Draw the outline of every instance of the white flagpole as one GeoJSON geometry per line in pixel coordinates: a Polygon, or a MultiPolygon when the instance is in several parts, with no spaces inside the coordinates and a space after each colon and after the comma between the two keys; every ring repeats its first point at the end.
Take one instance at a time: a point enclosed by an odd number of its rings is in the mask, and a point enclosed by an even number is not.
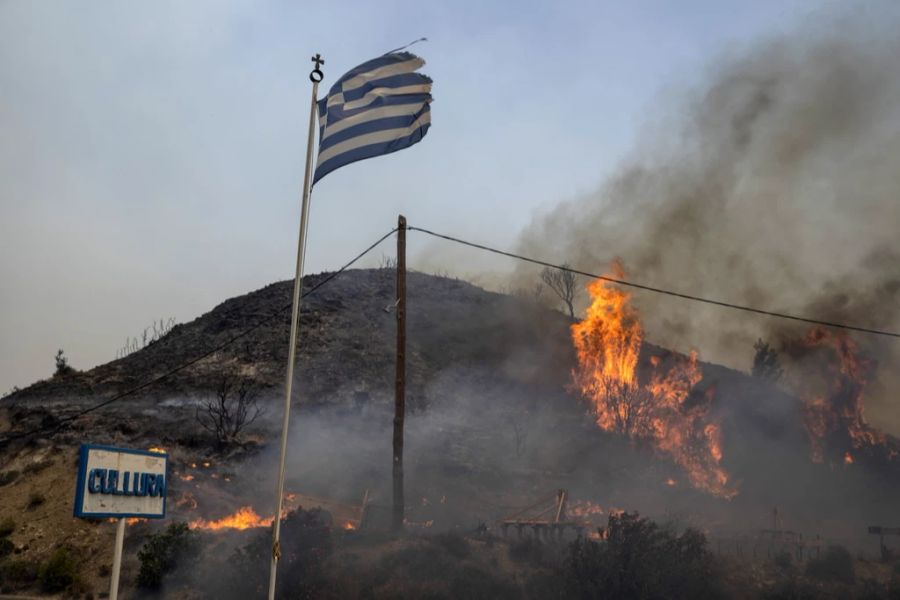
{"type": "Polygon", "coordinates": [[[296,264],[296,270],[293,294],[289,353],[286,378],[284,412],[281,437],[280,456],[275,517],[273,523],[273,541],[268,596],[269,600],[274,600],[276,583],[277,566],[280,555],[280,526],[283,504],[286,459],[293,380],[299,324],[302,282],[306,244],[307,223],[310,199],[313,158],[313,144],[318,113],[317,108],[317,93],[318,83],[324,78],[319,66],[325,62],[318,53],[312,60],[316,66],[309,76],[313,84],[308,133],[308,139],[296,264]]]}

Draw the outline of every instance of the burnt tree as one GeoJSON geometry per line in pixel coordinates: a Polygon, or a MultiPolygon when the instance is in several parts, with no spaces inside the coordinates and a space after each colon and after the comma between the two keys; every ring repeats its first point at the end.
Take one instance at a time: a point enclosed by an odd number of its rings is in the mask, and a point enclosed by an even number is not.
{"type": "Polygon", "coordinates": [[[214,398],[207,399],[195,412],[195,418],[202,427],[214,435],[218,446],[223,447],[240,442],[241,433],[262,414],[263,409],[257,402],[258,391],[252,380],[243,377],[237,382],[235,378],[225,376],[222,380],[214,398]]]}

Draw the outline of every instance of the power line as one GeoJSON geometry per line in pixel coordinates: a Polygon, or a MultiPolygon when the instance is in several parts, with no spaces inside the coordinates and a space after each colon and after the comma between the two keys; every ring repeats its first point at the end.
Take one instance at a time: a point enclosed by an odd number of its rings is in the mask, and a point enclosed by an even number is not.
{"type": "Polygon", "coordinates": [[[621,285],[698,302],[774,317],[877,335],[900,338],[900,333],[891,331],[872,329],[840,323],[826,321],[751,307],[663,289],[596,274],[505,251],[414,226],[408,226],[409,230],[419,231],[429,235],[485,251],[527,262],[621,285]]]}
{"type": "MultiPolygon", "coordinates": [[[[203,354],[177,366],[151,380],[138,385],[97,404],[58,420],[53,427],[37,428],[29,431],[12,434],[0,440],[0,447],[13,440],[43,433],[51,435],[60,430],[64,425],[133,394],[159,383],[185,369],[205,359],[277,318],[287,310],[291,308],[292,304],[288,303],[257,323],[233,336],[203,354]]],[[[330,282],[396,232],[398,228],[394,228],[369,246],[337,270],[331,273],[302,294],[303,299],[330,282]]]]}

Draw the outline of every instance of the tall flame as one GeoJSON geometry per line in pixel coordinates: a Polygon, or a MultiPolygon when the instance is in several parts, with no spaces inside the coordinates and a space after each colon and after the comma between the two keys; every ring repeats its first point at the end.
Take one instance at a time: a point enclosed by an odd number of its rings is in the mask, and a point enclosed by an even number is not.
{"type": "Polygon", "coordinates": [[[801,359],[800,366],[803,374],[801,393],[804,397],[803,416],[810,439],[812,460],[819,463],[825,462],[850,464],[854,461],[850,451],[884,443],[885,435],[867,424],[864,414],[864,389],[874,370],[874,363],[865,357],[855,342],[842,332],[835,332],[814,326],[801,340],[790,343],[787,349],[789,353],[801,359]],[[825,380],[820,380],[824,372],[825,380]]]}
{"type": "MultiPolygon", "coordinates": [[[[592,299],[584,320],[571,326],[573,342],[577,352],[579,365],[574,374],[575,382],[583,395],[591,401],[598,426],[605,430],[622,434],[634,440],[646,441],[683,468],[693,486],[717,496],[729,498],[737,493],[728,483],[728,475],[720,465],[722,458],[720,426],[709,417],[710,397],[704,402],[686,402],[691,392],[702,378],[695,353],[674,359],[674,364],[663,369],[659,357],[651,357],[652,372],[648,382],[640,383],[637,371],[643,333],[638,312],[631,304],[631,295],[598,279],[590,283],[587,289],[592,299]]],[[[614,276],[619,279],[624,275],[617,264],[614,276]]]]}

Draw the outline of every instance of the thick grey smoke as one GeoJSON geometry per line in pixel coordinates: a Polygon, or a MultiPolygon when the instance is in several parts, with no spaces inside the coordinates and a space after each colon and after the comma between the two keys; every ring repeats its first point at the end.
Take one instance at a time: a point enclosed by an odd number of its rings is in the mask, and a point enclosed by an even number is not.
{"type": "MultiPolygon", "coordinates": [[[[874,328],[900,329],[900,51],[900,10],[896,4],[872,3],[852,14],[813,23],[779,39],[772,39],[714,66],[703,87],[671,103],[678,107],[645,131],[633,154],[596,192],[564,203],[536,219],[521,237],[520,248],[530,254],[570,261],[593,272],[607,270],[613,257],[621,257],[630,280],[713,298],[874,328]]],[[[794,324],[639,292],[634,297],[644,316],[647,335],[651,340],[678,349],[698,348],[704,358],[748,369],[757,336],[776,340],[803,331],[794,324]]],[[[900,427],[896,407],[885,404],[890,392],[899,386],[882,368],[879,382],[870,388],[869,415],[872,421],[896,432],[900,427]]],[[[856,339],[883,363],[896,364],[900,343],[861,335],[856,339]]]]}

